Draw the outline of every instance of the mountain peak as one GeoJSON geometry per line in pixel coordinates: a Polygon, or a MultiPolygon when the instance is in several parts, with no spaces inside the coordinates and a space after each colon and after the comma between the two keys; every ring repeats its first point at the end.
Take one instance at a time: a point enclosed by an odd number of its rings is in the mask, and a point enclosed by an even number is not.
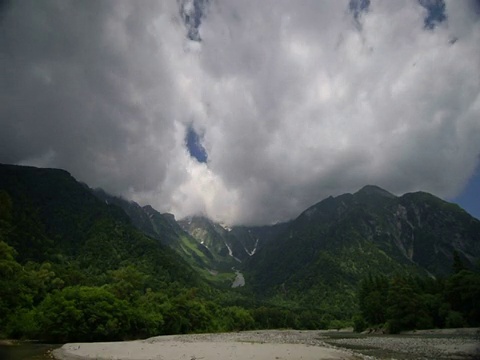
{"type": "Polygon", "coordinates": [[[382,196],[388,198],[396,198],[396,196],[385,190],[375,185],[367,185],[365,186],[355,193],[355,195],[366,195],[370,196],[373,195],[377,195],[382,196]]]}

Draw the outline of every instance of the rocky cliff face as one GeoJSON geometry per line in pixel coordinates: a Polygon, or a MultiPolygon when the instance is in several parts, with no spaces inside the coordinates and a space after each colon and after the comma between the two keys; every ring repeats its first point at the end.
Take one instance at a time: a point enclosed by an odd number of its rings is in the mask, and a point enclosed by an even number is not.
{"type": "Polygon", "coordinates": [[[371,274],[386,274],[405,273],[441,276],[451,274],[454,253],[458,254],[461,260],[467,267],[474,268],[480,262],[480,222],[456,205],[444,201],[430,194],[422,192],[411,193],[398,197],[376,186],[366,186],[356,193],[330,197],[307,209],[295,219],[287,223],[270,226],[254,227],[242,226],[230,227],[218,224],[204,217],[191,217],[177,222],[172,215],[159,213],[149,206],[144,207],[118,198],[103,198],[122,207],[137,227],[173,248],[192,263],[207,269],[229,270],[233,267],[243,270],[247,281],[257,293],[302,302],[317,301],[321,294],[339,295],[337,300],[347,308],[356,302],[353,298],[359,280],[371,274]]]}
{"type": "Polygon", "coordinates": [[[438,275],[450,273],[454,250],[458,252],[463,260],[472,268],[480,258],[480,221],[474,218],[456,205],[444,201],[430,194],[422,192],[412,193],[397,197],[378,187],[367,186],[354,194],[347,194],[325,200],[307,210],[295,220],[295,227],[299,233],[314,232],[319,228],[330,229],[327,234],[318,231],[318,240],[332,246],[339,241],[348,242],[350,232],[350,238],[359,238],[371,242],[393,259],[405,263],[409,262],[438,275]]]}
{"type": "Polygon", "coordinates": [[[175,219],[174,215],[166,213],[162,214],[149,205],[141,206],[135,202],[111,195],[100,189],[97,189],[92,192],[100,199],[106,203],[115,205],[121,208],[128,216],[133,225],[147,235],[157,240],[173,249],[192,265],[207,269],[211,269],[216,267],[216,261],[215,257],[206,246],[197,241],[182,229],[175,219]]]}
{"type": "Polygon", "coordinates": [[[308,303],[322,301],[326,294],[343,299],[339,294],[350,294],[353,298],[358,281],[370,274],[387,274],[406,273],[439,276],[451,274],[454,252],[458,253],[465,266],[472,268],[478,265],[480,258],[480,221],[472,217],[459,207],[423,192],[412,193],[397,197],[375,186],[367,186],[356,193],[327,198],[306,210],[294,220],[273,240],[267,243],[248,262],[247,282],[256,285],[257,292],[272,296],[278,296],[308,303]]]}
{"type": "Polygon", "coordinates": [[[286,223],[283,223],[270,226],[256,226],[252,227],[246,226],[237,226],[231,227],[216,223],[204,217],[197,216],[184,219],[179,221],[180,226],[194,238],[199,242],[207,247],[213,253],[223,257],[227,256],[239,263],[243,262],[256,254],[259,249],[269,242],[275,239],[286,227],[286,223]]]}

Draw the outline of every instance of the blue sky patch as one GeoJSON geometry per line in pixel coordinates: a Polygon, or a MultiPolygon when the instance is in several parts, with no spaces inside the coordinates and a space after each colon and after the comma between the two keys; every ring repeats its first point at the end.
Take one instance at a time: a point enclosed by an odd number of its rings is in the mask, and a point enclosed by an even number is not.
{"type": "Polygon", "coordinates": [[[349,9],[352,13],[355,20],[358,20],[358,18],[362,12],[367,12],[370,5],[370,0],[350,0],[349,5],[349,9]]]}
{"type": "Polygon", "coordinates": [[[445,4],[444,0],[419,0],[419,2],[422,6],[428,10],[428,13],[424,20],[424,24],[425,28],[430,29],[434,29],[436,25],[446,20],[445,9],[445,4]]]}
{"type": "Polygon", "coordinates": [[[192,126],[189,126],[186,135],[185,140],[187,148],[191,157],[195,158],[198,162],[202,163],[206,163],[208,158],[207,154],[205,149],[201,143],[201,138],[193,128],[192,126]]]}
{"type": "Polygon", "coordinates": [[[476,171],[468,183],[466,187],[460,195],[452,199],[452,201],[460,205],[464,209],[472,215],[478,219],[480,219],[480,163],[477,167],[476,171]]]}

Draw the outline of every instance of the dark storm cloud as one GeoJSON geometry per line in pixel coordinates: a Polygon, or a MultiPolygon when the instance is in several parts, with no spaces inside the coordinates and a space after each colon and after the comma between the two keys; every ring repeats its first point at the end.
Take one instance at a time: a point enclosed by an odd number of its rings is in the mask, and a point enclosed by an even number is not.
{"type": "Polygon", "coordinates": [[[287,219],[327,196],[355,190],[370,182],[397,193],[421,189],[449,197],[460,192],[476,167],[480,150],[480,81],[478,77],[480,29],[474,1],[445,1],[444,19],[434,18],[435,26],[425,28],[429,4],[444,2],[386,1],[235,1],[17,1],[2,7],[0,19],[0,102],[0,161],[66,168],[80,180],[181,216],[202,213],[228,223],[266,223],[287,219]],[[191,157],[185,141],[189,128],[201,135],[201,143],[209,157],[204,164],[191,157]]]}
{"type": "Polygon", "coordinates": [[[32,159],[48,159],[47,163],[66,168],[86,180],[121,192],[126,187],[153,189],[161,180],[164,172],[161,163],[151,167],[171,145],[172,140],[167,136],[173,125],[169,120],[168,106],[161,106],[170,102],[171,93],[166,90],[171,82],[170,76],[162,66],[163,53],[158,40],[159,34],[154,34],[148,29],[155,14],[162,9],[156,2],[145,2],[141,8],[132,3],[108,1],[95,2],[43,1],[22,1],[11,5],[2,19],[2,85],[1,92],[2,104],[1,117],[3,130],[0,135],[2,146],[2,162],[27,162],[32,159]],[[151,132],[160,136],[149,143],[151,132]]]}

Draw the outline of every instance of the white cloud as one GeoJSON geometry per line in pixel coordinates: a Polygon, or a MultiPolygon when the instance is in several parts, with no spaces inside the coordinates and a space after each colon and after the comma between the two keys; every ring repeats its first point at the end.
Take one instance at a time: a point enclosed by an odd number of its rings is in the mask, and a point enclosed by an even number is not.
{"type": "Polygon", "coordinates": [[[477,165],[480,151],[480,50],[480,23],[470,1],[447,1],[446,14],[448,19],[431,30],[424,30],[425,9],[413,1],[372,1],[368,12],[361,14],[359,27],[348,10],[348,1],[210,1],[199,31],[202,43],[188,41],[176,1],[142,2],[141,6],[125,1],[93,3],[20,2],[3,14],[2,56],[3,84],[0,94],[7,104],[0,111],[2,162],[33,162],[66,168],[80,179],[181,217],[198,212],[227,223],[267,223],[291,218],[310,205],[328,196],[356,190],[369,182],[397,193],[422,189],[445,197],[459,193],[477,165]],[[201,165],[190,157],[185,146],[185,130],[191,125],[202,135],[209,162],[201,165]]]}

